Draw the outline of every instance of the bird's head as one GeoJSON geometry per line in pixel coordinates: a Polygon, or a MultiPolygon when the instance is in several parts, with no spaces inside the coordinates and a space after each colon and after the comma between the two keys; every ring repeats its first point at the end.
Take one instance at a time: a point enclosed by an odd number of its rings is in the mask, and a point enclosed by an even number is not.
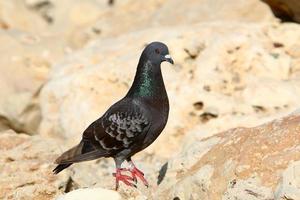
{"type": "Polygon", "coordinates": [[[142,54],[142,56],[152,63],[155,64],[159,64],[159,66],[162,62],[166,61],[172,64],[174,64],[174,62],[169,53],[168,47],[163,43],[159,42],[152,42],[146,46],[142,54]]]}

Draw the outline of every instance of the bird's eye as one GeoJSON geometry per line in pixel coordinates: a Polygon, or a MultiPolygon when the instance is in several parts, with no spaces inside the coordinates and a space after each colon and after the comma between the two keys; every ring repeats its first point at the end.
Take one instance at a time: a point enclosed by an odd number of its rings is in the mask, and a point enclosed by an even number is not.
{"type": "Polygon", "coordinates": [[[160,50],[159,49],[155,49],[155,52],[158,54],[160,54],[160,50]]]}

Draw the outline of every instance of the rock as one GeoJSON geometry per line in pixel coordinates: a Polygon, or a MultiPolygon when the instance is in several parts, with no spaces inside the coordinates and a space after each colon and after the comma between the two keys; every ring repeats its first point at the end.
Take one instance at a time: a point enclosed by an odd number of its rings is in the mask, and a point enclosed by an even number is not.
{"type": "Polygon", "coordinates": [[[176,65],[172,66],[164,63],[162,68],[171,106],[170,116],[166,129],[154,144],[132,158],[144,172],[151,186],[147,190],[140,182],[137,189],[121,185],[119,193],[124,199],[201,199],[246,200],[299,198],[298,161],[299,110],[283,120],[269,121],[283,116],[300,107],[300,40],[300,28],[298,24],[280,23],[272,14],[268,6],[258,0],[220,0],[216,2],[189,0],[110,1],[88,0],[11,0],[0,2],[0,41],[3,47],[0,56],[0,97],[0,131],[13,129],[17,132],[0,132],[0,199],[53,199],[66,192],[63,198],[85,192],[93,194],[94,190],[75,190],[81,188],[114,188],[114,163],[112,159],[103,159],[75,164],[57,176],[52,176],[53,160],[65,150],[79,142],[83,130],[93,121],[102,115],[110,105],[125,95],[133,79],[140,52],[149,41],[160,40],[168,44],[176,65]],[[254,128],[236,128],[242,126],[253,127],[267,122],[267,124],[254,128]],[[30,137],[20,133],[40,135],[30,137]]]}
{"type": "Polygon", "coordinates": [[[247,199],[252,200],[299,198],[299,183],[297,174],[300,173],[299,163],[300,155],[298,150],[300,142],[300,115],[295,114],[252,128],[235,128],[195,142],[191,145],[187,147],[178,155],[169,161],[169,167],[165,177],[154,197],[164,196],[164,199],[172,199],[176,198],[183,199],[219,199],[228,200],[233,199],[242,200],[247,199]]]}
{"type": "Polygon", "coordinates": [[[270,6],[275,16],[278,17],[284,21],[291,21],[295,22],[300,23],[300,2],[296,0],[291,0],[287,1],[283,0],[262,0],[265,2],[270,6]]]}
{"type": "Polygon", "coordinates": [[[153,24],[167,25],[190,24],[194,23],[205,22],[220,21],[220,19],[223,21],[246,22],[257,22],[272,21],[273,19],[268,9],[265,5],[259,1],[255,0],[250,0],[246,2],[241,0],[236,1],[230,0],[218,0],[217,4],[213,3],[212,1],[206,0],[199,1],[195,0],[182,1],[178,0],[172,0],[170,1],[166,1],[156,13],[154,16],[153,24]],[[258,13],[256,14],[249,12],[250,10],[258,13]]]}
{"type": "Polygon", "coordinates": [[[282,198],[298,200],[300,199],[300,181],[299,177],[300,169],[300,161],[293,161],[295,162],[291,162],[285,171],[283,171],[280,184],[278,186],[275,192],[275,199],[279,199],[282,198]]]}
{"type": "MultiPolygon", "coordinates": [[[[55,166],[54,161],[62,152],[60,148],[61,144],[56,140],[44,138],[38,135],[30,136],[23,134],[17,134],[12,131],[0,132],[0,199],[30,199],[37,200],[68,199],[78,195],[84,195],[87,193],[97,194],[101,193],[103,198],[107,195],[112,194],[112,197],[119,198],[120,194],[125,199],[133,198],[137,200],[145,199],[145,195],[149,195],[150,191],[141,184],[139,184],[140,190],[129,188],[122,184],[120,185],[119,196],[117,193],[99,188],[94,190],[84,189],[84,191],[75,189],[90,187],[89,188],[99,187],[115,189],[115,180],[112,174],[115,170],[114,161],[109,159],[103,159],[82,163],[75,164],[66,170],[55,176],[52,172],[55,166]],[[68,193],[72,190],[77,190],[74,192],[68,193]],[[60,197],[63,193],[67,194],[60,197]]],[[[151,186],[155,184],[156,175],[155,170],[158,170],[162,163],[157,163],[157,160],[151,159],[150,163],[143,164],[143,168],[148,179],[151,183],[151,186]]],[[[139,166],[140,162],[135,163],[139,166]]]]}
{"type": "Polygon", "coordinates": [[[85,189],[81,189],[75,190],[57,198],[57,200],[82,200],[86,199],[93,200],[107,199],[112,200],[121,200],[121,197],[116,191],[99,188],[93,188],[91,189],[87,188],[85,189]]]}
{"type": "Polygon", "coordinates": [[[197,135],[205,137],[214,133],[238,126],[254,126],[260,123],[270,120],[270,116],[274,118],[284,115],[300,107],[297,98],[300,90],[297,75],[297,61],[299,57],[292,56],[284,49],[289,49],[298,43],[296,38],[291,35],[293,31],[297,36],[299,32],[299,27],[291,24],[286,24],[272,27],[266,26],[261,27],[260,31],[253,26],[251,31],[244,29],[240,29],[235,26],[235,33],[225,34],[224,30],[215,28],[214,34],[206,29],[207,33],[211,33],[210,36],[202,35],[206,47],[194,60],[196,66],[193,73],[195,81],[194,88],[198,88],[191,98],[193,102],[202,102],[203,106],[202,110],[193,109],[190,113],[205,123],[198,123],[197,130],[201,130],[201,134],[197,135]],[[208,120],[203,120],[204,110],[210,107],[218,111],[217,117],[212,117],[208,120]],[[281,38],[283,34],[290,39],[283,41],[281,38]]]}
{"type": "Polygon", "coordinates": [[[12,0],[8,1],[1,1],[0,4],[0,29],[9,30],[17,30],[30,33],[39,33],[44,31],[48,26],[46,21],[36,15],[37,14],[27,7],[24,1],[15,0],[12,0]]]}
{"type": "MultiPolygon", "coordinates": [[[[121,195],[125,198],[138,199],[155,198],[172,199],[177,197],[181,199],[223,199],[252,200],[279,199],[284,197],[297,199],[299,191],[298,174],[300,173],[299,162],[300,155],[297,150],[300,140],[299,136],[300,124],[300,115],[296,114],[253,128],[237,128],[197,141],[182,150],[183,151],[168,162],[166,173],[163,177],[163,181],[157,188],[154,184],[157,172],[152,171],[155,162],[149,160],[150,173],[146,173],[146,177],[150,176],[151,189],[144,189],[140,184],[138,190],[121,187],[121,195]]],[[[113,162],[106,164],[102,160],[98,161],[77,164],[72,170],[67,170],[56,176],[52,175],[51,169],[55,166],[51,163],[60,152],[59,145],[55,140],[42,138],[38,136],[31,136],[10,132],[0,133],[1,140],[1,160],[0,193],[0,197],[18,199],[17,194],[22,197],[33,199],[52,199],[63,192],[78,187],[90,186],[96,183],[102,185],[113,185],[113,178],[110,173],[113,169],[113,162]],[[103,174],[95,179],[89,176],[90,172],[101,168],[103,174]],[[85,183],[81,182],[78,186],[73,187],[69,184],[79,184],[78,175],[89,179],[85,183]],[[83,170],[84,165],[90,167],[83,170]]],[[[57,198],[67,199],[82,194],[82,189],[57,198]]],[[[147,164],[147,158],[143,158],[143,169],[147,164]]],[[[91,189],[84,189],[84,192],[94,193],[91,189]]]]}
{"type": "Polygon", "coordinates": [[[155,143],[145,150],[148,154],[159,152],[159,156],[167,158],[175,151],[179,152],[182,138],[188,131],[197,126],[197,130],[201,130],[200,137],[205,137],[224,130],[238,126],[254,126],[258,124],[283,115],[299,107],[300,89],[298,80],[293,72],[298,67],[292,63],[299,58],[288,54],[287,49],[294,45],[299,43],[300,27],[288,24],[282,25],[278,24],[262,25],[255,24],[244,26],[243,24],[225,25],[221,23],[204,24],[199,23],[191,27],[161,28],[131,33],[118,37],[95,41],[76,53],[65,58],[64,61],[55,65],[51,71],[51,79],[42,90],[41,95],[42,120],[40,128],[40,134],[67,140],[69,148],[80,140],[82,131],[93,121],[102,115],[110,105],[126,94],[134,76],[137,59],[145,41],[161,40],[167,43],[175,60],[175,68],[163,63],[163,73],[171,105],[170,117],[165,131],[155,143]],[[287,40],[282,40],[282,35],[284,35],[287,40]],[[167,141],[169,148],[164,148],[167,141]],[[132,46],[133,42],[140,45],[132,46]],[[201,108],[194,106],[198,103],[201,108]]]}
{"type": "Polygon", "coordinates": [[[5,98],[0,98],[0,129],[2,130],[11,128],[19,132],[25,132],[31,134],[36,134],[41,118],[41,117],[38,99],[39,93],[41,88],[47,79],[49,70],[52,64],[60,59],[64,54],[65,44],[63,40],[58,41],[56,37],[42,37],[18,31],[0,31],[0,42],[6,45],[1,49],[0,60],[0,96],[5,98]]]}
{"type": "MultiPolygon", "coordinates": [[[[208,0],[199,1],[195,0],[182,1],[178,0],[171,0],[167,1],[163,0],[150,0],[146,2],[128,0],[126,1],[114,1],[114,5],[101,6],[101,14],[98,12],[98,17],[95,21],[75,27],[69,32],[69,36],[71,43],[78,47],[80,47],[87,42],[99,37],[104,38],[123,35],[123,34],[156,27],[168,27],[182,25],[190,25],[198,23],[204,23],[223,20],[221,21],[247,22],[264,22],[275,21],[268,7],[258,0],[252,0],[244,1],[240,0],[236,1],[232,0],[228,1],[220,0],[215,4],[208,0]],[[114,23],[114,27],[110,25],[114,23]]],[[[88,12],[82,12],[82,2],[77,5],[81,8],[74,11],[74,20],[81,16],[81,13],[85,13],[89,12],[94,13],[92,8],[86,11],[88,12]]],[[[60,17],[60,19],[64,19],[66,17],[60,17]]],[[[63,12],[63,16],[65,16],[65,12],[63,12]]],[[[97,7],[96,5],[92,7],[97,7]]]]}
{"type": "MultiPolygon", "coordinates": [[[[115,164],[113,159],[105,158],[98,159],[98,160],[74,164],[62,173],[70,174],[70,178],[72,181],[72,186],[68,189],[72,190],[80,188],[90,188],[99,187],[114,190],[115,188],[115,179],[112,174],[115,173],[115,164]]],[[[159,172],[161,168],[165,163],[166,159],[162,159],[158,156],[156,156],[149,154],[141,154],[133,159],[138,168],[143,171],[149,183],[149,188],[145,187],[140,180],[137,184],[137,188],[131,188],[122,183],[118,191],[125,199],[132,197],[136,198],[139,196],[143,196],[150,197],[153,188],[154,190],[157,186],[159,172]]],[[[122,166],[125,167],[130,167],[125,161],[122,166]]]]}
{"type": "Polygon", "coordinates": [[[21,1],[13,0],[10,4],[2,4],[4,12],[2,19],[3,23],[8,28],[14,28],[33,32],[37,29],[40,34],[58,34],[67,40],[72,48],[80,48],[89,42],[97,38],[105,38],[115,36],[119,36],[123,34],[152,27],[183,25],[223,20],[227,21],[244,22],[265,22],[274,21],[272,14],[267,6],[258,0],[238,1],[231,0],[229,1],[219,0],[217,4],[213,4],[208,0],[199,1],[195,0],[182,1],[176,0],[150,0],[146,2],[129,0],[123,1],[69,0],[60,1],[50,0],[29,0],[21,1]],[[31,18],[38,25],[35,30],[29,22],[31,18]],[[27,17],[22,18],[23,14],[27,17]],[[17,14],[19,10],[21,14],[17,14]]]}
{"type": "Polygon", "coordinates": [[[8,131],[0,133],[0,167],[1,171],[0,178],[0,199],[29,199],[48,200],[52,199],[62,192],[65,188],[69,179],[67,173],[56,176],[51,173],[54,166],[53,162],[56,156],[60,151],[56,140],[42,138],[39,136],[30,136],[22,134],[17,134],[12,131],[8,131]]]}

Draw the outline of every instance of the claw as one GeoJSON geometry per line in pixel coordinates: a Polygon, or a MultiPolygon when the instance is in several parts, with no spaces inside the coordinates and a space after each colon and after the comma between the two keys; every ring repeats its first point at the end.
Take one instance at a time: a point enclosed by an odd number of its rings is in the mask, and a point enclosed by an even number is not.
{"type": "Polygon", "coordinates": [[[131,159],[130,158],[129,163],[132,166],[129,169],[130,172],[134,182],[137,183],[137,179],[138,177],[141,181],[142,180],[143,183],[147,188],[149,185],[147,181],[144,176],[144,173],[135,166],[131,159]]]}
{"type": "Polygon", "coordinates": [[[137,182],[137,178],[139,178],[147,188],[149,185],[147,180],[145,179],[144,174],[143,172],[142,172],[134,166],[132,169],[130,169],[131,174],[133,178],[133,181],[137,182]]]}
{"type": "Polygon", "coordinates": [[[118,190],[119,186],[119,183],[120,181],[127,185],[132,187],[136,187],[136,185],[135,184],[130,182],[130,181],[134,181],[135,180],[131,177],[130,176],[121,174],[121,171],[128,171],[120,168],[116,170],[116,173],[113,173],[113,176],[116,177],[116,186],[115,190],[118,190]]]}
{"type": "Polygon", "coordinates": [[[120,181],[129,186],[136,187],[137,187],[136,185],[138,181],[137,179],[139,178],[148,189],[149,186],[148,181],[145,179],[144,174],[144,173],[137,168],[136,167],[133,163],[134,162],[130,161],[131,166],[129,169],[125,168],[117,168],[116,173],[113,173],[113,176],[116,177],[116,190],[118,189],[120,181]],[[124,172],[130,172],[131,176],[131,177],[127,175],[121,174],[122,170],[124,172]],[[132,183],[133,182],[135,183],[132,183]]]}

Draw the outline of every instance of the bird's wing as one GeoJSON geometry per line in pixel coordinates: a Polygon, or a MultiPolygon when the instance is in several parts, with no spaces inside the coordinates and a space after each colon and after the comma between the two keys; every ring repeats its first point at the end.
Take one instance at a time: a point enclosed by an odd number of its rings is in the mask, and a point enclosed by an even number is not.
{"type": "Polygon", "coordinates": [[[83,135],[83,140],[87,140],[91,141],[96,147],[101,149],[112,153],[120,151],[129,147],[136,141],[140,138],[143,138],[149,129],[151,120],[149,115],[147,109],[131,100],[124,100],[119,102],[114,105],[100,118],[91,124],[86,130],[83,135]]]}

